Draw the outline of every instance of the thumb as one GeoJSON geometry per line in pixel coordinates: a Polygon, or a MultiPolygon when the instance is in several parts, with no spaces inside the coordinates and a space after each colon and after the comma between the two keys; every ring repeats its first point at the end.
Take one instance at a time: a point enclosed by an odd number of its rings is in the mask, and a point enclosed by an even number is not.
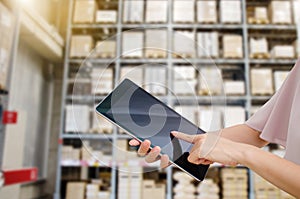
{"type": "Polygon", "coordinates": [[[176,131],[171,131],[171,134],[175,137],[179,139],[183,140],[187,142],[192,143],[194,144],[196,135],[191,135],[183,133],[176,131]]]}

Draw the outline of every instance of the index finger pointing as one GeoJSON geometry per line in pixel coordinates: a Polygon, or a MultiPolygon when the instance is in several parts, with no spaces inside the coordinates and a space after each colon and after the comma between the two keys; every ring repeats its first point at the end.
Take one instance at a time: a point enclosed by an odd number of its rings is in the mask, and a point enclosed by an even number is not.
{"type": "Polygon", "coordinates": [[[197,135],[191,135],[175,131],[171,131],[172,135],[177,138],[183,140],[187,142],[192,143],[194,144],[195,140],[195,136],[197,135]]]}

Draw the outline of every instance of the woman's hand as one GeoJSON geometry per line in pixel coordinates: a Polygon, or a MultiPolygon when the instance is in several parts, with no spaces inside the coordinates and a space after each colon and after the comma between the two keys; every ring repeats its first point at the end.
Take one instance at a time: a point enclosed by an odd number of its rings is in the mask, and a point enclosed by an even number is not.
{"type": "Polygon", "coordinates": [[[238,150],[237,145],[240,144],[221,137],[220,133],[216,132],[196,135],[191,135],[185,134],[180,132],[172,131],[173,136],[184,141],[194,144],[193,148],[191,149],[190,154],[188,158],[188,161],[195,164],[206,164],[209,162],[217,162],[221,163],[225,165],[235,166],[239,163],[234,157],[234,151],[238,150]]]}

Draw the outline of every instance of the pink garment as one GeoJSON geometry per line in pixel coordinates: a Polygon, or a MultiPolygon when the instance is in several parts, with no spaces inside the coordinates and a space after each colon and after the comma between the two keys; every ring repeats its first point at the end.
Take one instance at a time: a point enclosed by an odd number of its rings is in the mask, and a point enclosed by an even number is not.
{"type": "Polygon", "coordinates": [[[276,143],[286,147],[285,159],[289,160],[295,163],[300,165],[300,58],[297,62],[289,74],[287,78],[282,86],[267,103],[254,114],[246,123],[250,127],[258,131],[262,132],[260,136],[263,139],[269,142],[276,143]]]}

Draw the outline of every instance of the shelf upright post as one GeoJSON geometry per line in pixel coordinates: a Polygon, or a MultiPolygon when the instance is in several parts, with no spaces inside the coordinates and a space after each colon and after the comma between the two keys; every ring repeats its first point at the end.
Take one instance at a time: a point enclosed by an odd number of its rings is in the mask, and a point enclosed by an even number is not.
{"type": "MultiPolygon", "coordinates": [[[[296,49],[296,57],[298,58],[300,50],[300,18],[297,18],[296,20],[295,16],[295,12],[293,12],[297,10],[293,9],[292,10],[291,12],[293,13],[293,14],[295,21],[294,20],[296,27],[297,34],[296,49]]],[[[291,0],[291,2],[292,6],[290,7],[294,8],[294,4],[293,6],[294,1],[299,1],[300,3],[300,0],[291,0]]]]}
{"type": "MultiPolygon", "coordinates": [[[[248,33],[247,14],[247,9],[246,0],[242,0],[242,17],[243,23],[242,21],[243,27],[243,36],[244,56],[244,68],[245,74],[244,72],[245,77],[246,93],[246,103],[245,108],[247,113],[247,117],[245,118],[249,118],[251,115],[251,99],[250,80],[250,68],[248,40],[248,33]]],[[[253,199],[255,198],[254,193],[254,183],[252,178],[253,174],[252,170],[249,169],[249,193],[248,197],[249,199],[253,199]]]]}
{"type": "Polygon", "coordinates": [[[66,39],[65,52],[64,63],[62,85],[62,97],[61,108],[60,127],[59,138],[58,142],[59,142],[58,146],[57,159],[56,183],[55,188],[54,199],[60,199],[60,195],[61,177],[61,170],[62,172],[61,165],[61,159],[62,143],[59,141],[63,139],[64,127],[64,118],[66,101],[67,91],[67,87],[69,68],[69,59],[70,43],[72,31],[71,29],[72,27],[72,15],[74,3],[73,0],[69,0],[68,20],[67,23],[66,39]]]}
{"type": "MultiPolygon", "coordinates": [[[[170,89],[173,89],[172,83],[173,78],[172,61],[173,39],[173,29],[172,25],[173,21],[173,0],[168,0],[168,10],[167,8],[168,15],[167,34],[168,35],[167,42],[167,89],[168,89],[167,96],[167,103],[169,106],[173,106],[172,95],[172,93],[170,89]]],[[[172,199],[173,197],[173,184],[172,177],[173,175],[172,166],[171,166],[166,169],[167,171],[167,199],[172,199]]]]}

